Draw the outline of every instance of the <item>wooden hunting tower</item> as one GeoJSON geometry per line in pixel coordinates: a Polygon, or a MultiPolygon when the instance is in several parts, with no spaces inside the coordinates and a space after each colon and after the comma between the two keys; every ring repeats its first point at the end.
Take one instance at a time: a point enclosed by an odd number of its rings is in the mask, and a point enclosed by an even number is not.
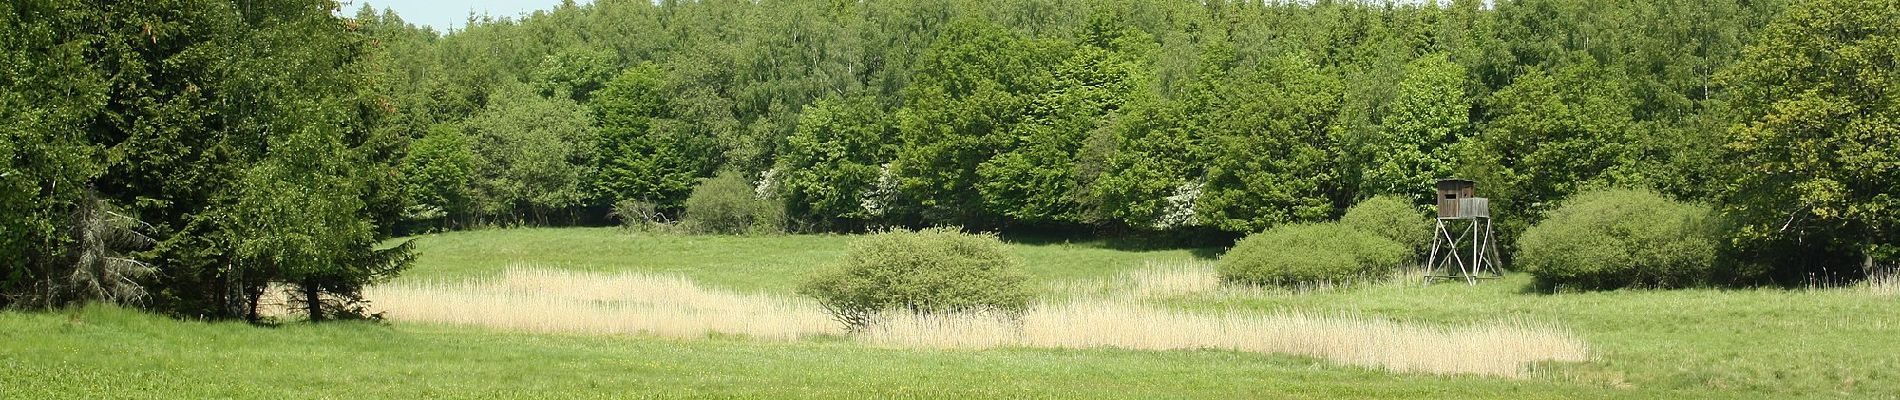
{"type": "Polygon", "coordinates": [[[1477,197],[1476,181],[1461,179],[1445,179],[1437,181],[1437,216],[1435,226],[1434,240],[1426,266],[1426,280],[1441,279],[1462,279],[1475,284],[1478,279],[1495,278],[1501,276],[1493,226],[1487,198],[1477,197]]]}
{"type": "Polygon", "coordinates": [[[1445,179],[1437,182],[1437,199],[1438,217],[1443,218],[1458,218],[1489,217],[1488,199],[1476,196],[1476,181],[1456,179],[1445,179]]]}

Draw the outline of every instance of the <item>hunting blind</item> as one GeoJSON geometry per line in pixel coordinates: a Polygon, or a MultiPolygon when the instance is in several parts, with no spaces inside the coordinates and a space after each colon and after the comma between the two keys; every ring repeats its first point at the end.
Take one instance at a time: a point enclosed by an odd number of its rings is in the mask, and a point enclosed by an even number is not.
{"type": "Polygon", "coordinates": [[[1437,181],[1437,217],[1435,223],[1434,241],[1426,265],[1426,282],[1436,279],[1462,279],[1475,284],[1477,280],[1500,277],[1499,258],[1495,244],[1496,240],[1487,198],[1477,197],[1475,180],[1445,179],[1437,181]]]}

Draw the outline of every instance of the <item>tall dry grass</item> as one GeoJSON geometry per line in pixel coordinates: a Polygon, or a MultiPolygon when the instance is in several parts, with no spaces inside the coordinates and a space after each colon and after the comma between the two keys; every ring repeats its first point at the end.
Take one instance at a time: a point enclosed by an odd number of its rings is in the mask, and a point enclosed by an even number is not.
{"type": "Polygon", "coordinates": [[[1900,295],[1900,269],[1892,269],[1876,273],[1868,277],[1862,284],[1862,289],[1868,293],[1878,296],[1893,296],[1900,295]]]}
{"type": "Polygon", "coordinates": [[[473,283],[388,285],[370,288],[365,295],[390,319],[406,321],[466,324],[525,331],[614,334],[650,334],[673,337],[699,337],[712,333],[744,335],[759,338],[786,340],[817,334],[841,334],[845,333],[814,301],[763,294],[743,294],[701,287],[682,276],[630,273],[610,275],[518,268],[510,268],[497,280],[473,283]]]}
{"type": "Polygon", "coordinates": [[[1202,262],[1172,262],[1168,263],[1149,263],[1143,268],[1125,271],[1113,277],[1097,279],[1055,281],[1045,285],[1045,293],[1058,299],[1077,298],[1114,298],[1157,299],[1192,294],[1213,292],[1233,288],[1224,288],[1214,271],[1212,263],[1202,262]]]}
{"type": "Polygon", "coordinates": [[[1289,287],[1222,284],[1213,263],[1204,261],[1179,261],[1177,262],[1149,263],[1142,268],[1130,270],[1109,278],[1051,282],[1046,286],[1047,292],[1059,298],[1091,297],[1102,298],[1160,299],[1192,295],[1201,295],[1217,297],[1253,297],[1269,295],[1295,295],[1309,292],[1372,287],[1408,287],[1420,285],[1426,274],[1417,268],[1402,268],[1385,278],[1347,283],[1320,282],[1289,287]]]}
{"type": "Polygon", "coordinates": [[[1345,364],[1402,371],[1448,374],[1468,373],[1507,377],[1525,377],[1537,361],[1586,361],[1588,348],[1578,337],[1556,328],[1520,323],[1446,328],[1414,325],[1373,318],[1315,316],[1300,313],[1204,315],[1150,307],[1127,300],[1102,300],[1040,305],[1016,319],[982,315],[892,315],[878,322],[859,337],[866,342],[892,346],[946,348],[984,348],[1014,346],[1070,348],[1104,347],[1153,350],[1214,349],[1310,356],[1345,364]]]}
{"type": "MultiPolygon", "coordinates": [[[[1589,357],[1586,345],[1572,334],[1551,327],[1511,322],[1489,326],[1437,327],[1401,323],[1382,319],[1236,311],[1214,316],[1145,306],[1141,298],[1223,289],[1203,265],[1184,264],[1131,272],[1108,286],[1080,288],[1131,292],[1116,296],[1078,295],[1033,306],[1028,312],[1014,316],[968,314],[926,316],[902,314],[883,315],[868,330],[850,335],[855,340],[879,346],[942,348],[985,348],[1007,346],[1150,349],[1216,349],[1311,356],[1345,364],[1396,370],[1445,374],[1468,373],[1508,377],[1524,377],[1537,361],[1581,361],[1589,357]]],[[[366,295],[392,320],[476,325],[521,331],[612,334],[650,334],[673,337],[700,337],[712,332],[771,340],[792,340],[813,335],[847,335],[843,328],[811,300],[767,294],[745,294],[702,287],[683,277],[633,273],[609,275],[512,268],[497,279],[479,282],[387,285],[371,288],[366,295]]]]}

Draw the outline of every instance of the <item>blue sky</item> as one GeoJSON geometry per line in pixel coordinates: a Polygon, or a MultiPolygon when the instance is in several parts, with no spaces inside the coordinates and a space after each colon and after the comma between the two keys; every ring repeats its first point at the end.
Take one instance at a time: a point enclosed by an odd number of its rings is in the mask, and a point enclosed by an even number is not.
{"type": "MultiPolygon", "coordinates": [[[[441,32],[446,32],[452,28],[461,29],[471,10],[478,14],[486,14],[499,17],[516,17],[534,10],[546,10],[560,4],[561,0],[354,0],[354,4],[347,7],[344,15],[353,15],[355,11],[367,4],[379,11],[386,8],[394,10],[403,20],[413,24],[430,26],[441,32]]],[[[592,0],[575,0],[575,4],[589,4],[592,0]]]]}

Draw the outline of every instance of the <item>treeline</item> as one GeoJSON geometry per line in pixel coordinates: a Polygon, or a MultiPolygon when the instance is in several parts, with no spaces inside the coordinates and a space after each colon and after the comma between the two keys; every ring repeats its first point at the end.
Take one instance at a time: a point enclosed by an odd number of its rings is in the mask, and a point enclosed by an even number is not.
{"type": "Polygon", "coordinates": [[[1785,282],[1822,275],[1850,277],[1900,257],[1895,78],[1895,0],[1467,1],[1436,3],[1166,1],[1162,0],[724,1],[597,0],[514,19],[480,17],[445,35],[367,6],[348,17],[335,17],[326,1],[183,1],[159,5],[30,0],[7,6],[4,65],[5,169],[5,240],[8,294],[72,274],[70,259],[89,243],[63,222],[90,203],[111,208],[156,244],[119,258],[149,264],[160,307],[192,315],[233,315],[260,284],[304,281],[313,272],[362,266],[377,239],[411,231],[493,225],[600,224],[612,208],[655,210],[660,218],[678,217],[697,182],[723,173],[744,176],[759,196],[782,202],[798,231],[855,231],[888,226],[956,225],[982,229],[1046,228],[1229,238],[1283,224],[1336,218],[1356,201],[1387,193],[1429,205],[1434,178],[1474,178],[1504,224],[1507,241],[1572,194],[1603,187],[1639,187],[1717,207],[1726,223],[1728,255],[1785,282]]]}
{"type": "Polygon", "coordinates": [[[1387,193],[1428,205],[1435,178],[1475,178],[1504,223],[1507,242],[1571,195],[1602,186],[1649,188],[1678,199],[1719,205],[1731,223],[1730,257],[1783,282],[1857,273],[1895,258],[1894,143],[1891,72],[1894,1],[1623,1],[1541,0],[1452,3],[1083,1],[600,1],[584,6],[565,5],[516,20],[479,18],[444,36],[367,7],[356,15],[390,63],[394,129],[417,139],[405,170],[413,216],[436,226],[591,222],[617,203],[638,202],[675,217],[695,182],[727,170],[745,175],[762,195],[784,202],[797,230],[852,231],[884,226],[954,225],[984,229],[1054,229],[1228,238],[1282,224],[1335,218],[1356,201],[1387,193]]]}
{"type": "Polygon", "coordinates": [[[415,216],[439,216],[446,225],[573,222],[625,200],[647,201],[675,214],[695,181],[726,169],[743,173],[783,200],[808,230],[855,230],[870,226],[947,224],[989,228],[1056,224],[1118,231],[1196,228],[1242,233],[1281,223],[1337,217],[1353,200],[1392,193],[1427,203],[1433,180],[1454,175],[1478,179],[1508,219],[1522,225],[1555,200],[1592,185],[1649,185],[1686,198],[1712,197],[1729,182],[1714,175],[1734,113],[1729,86],[1717,81],[1780,8],[1777,2],[1733,1],[1592,2],[1570,1],[1429,4],[1122,1],[993,1],[929,2],[742,1],[658,2],[609,0],[537,13],[519,20],[476,18],[452,35],[438,35],[366,6],[356,17],[382,49],[395,130],[417,139],[406,173],[415,216]]]}

